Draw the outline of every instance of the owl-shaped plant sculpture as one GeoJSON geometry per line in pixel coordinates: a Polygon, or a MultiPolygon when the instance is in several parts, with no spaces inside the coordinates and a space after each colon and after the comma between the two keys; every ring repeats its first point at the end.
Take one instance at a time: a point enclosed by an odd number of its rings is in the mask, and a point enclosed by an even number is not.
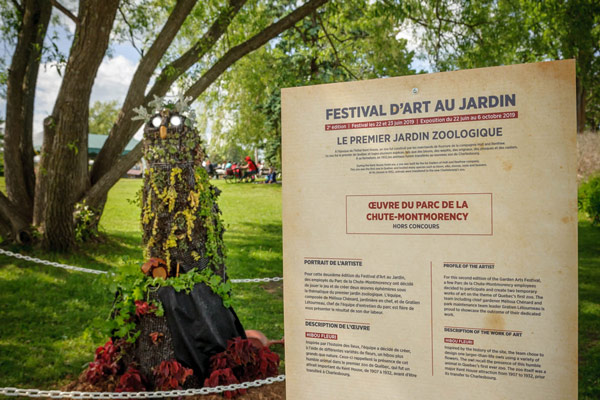
{"type": "Polygon", "coordinates": [[[173,104],[164,105],[160,98],[151,103],[155,109],[153,114],[141,114],[148,120],[144,129],[144,157],[148,163],[148,169],[145,174],[142,201],[142,215],[143,237],[146,258],[159,258],[165,260],[169,276],[175,276],[180,272],[186,272],[194,268],[201,270],[208,267],[221,277],[225,278],[222,237],[223,229],[219,210],[216,204],[218,189],[210,185],[206,172],[200,165],[203,155],[201,138],[192,127],[193,115],[183,98],[173,104]]]}
{"type": "Polygon", "coordinates": [[[139,272],[148,276],[141,280],[143,289],[131,294],[152,301],[152,307],[164,310],[164,318],[139,312],[136,324],[137,336],[129,334],[135,341],[130,362],[138,364],[143,375],[150,377],[158,364],[173,359],[194,371],[193,381],[202,383],[207,376],[209,357],[225,349],[228,341],[236,337],[245,337],[244,331],[234,311],[229,305],[230,287],[226,277],[223,242],[223,228],[217,203],[218,189],[212,186],[204,169],[200,165],[203,155],[201,138],[193,128],[194,116],[185,99],[181,98],[175,103],[167,104],[159,97],[149,104],[154,108],[152,114],[143,108],[138,109],[139,118],[147,121],[144,128],[144,157],[147,162],[142,195],[142,222],[146,261],[139,272]],[[158,344],[150,339],[159,335],[165,339],[158,344]]]}

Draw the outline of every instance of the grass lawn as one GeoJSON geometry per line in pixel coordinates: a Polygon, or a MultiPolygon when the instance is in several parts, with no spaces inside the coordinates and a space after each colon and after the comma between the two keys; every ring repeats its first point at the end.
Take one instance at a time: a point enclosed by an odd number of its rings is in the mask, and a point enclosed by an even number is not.
{"type": "Polygon", "coordinates": [[[600,399],[600,227],[593,227],[588,220],[580,220],[579,225],[579,357],[579,399],[600,399]]]}
{"type": "MultiPolygon", "coordinates": [[[[78,375],[91,359],[95,348],[106,340],[99,330],[100,322],[108,316],[113,295],[108,288],[107,278],[61,270],[0,256],[0,385],[33,388],[56,388],[78,375]]],[[[225,242],[228,249],[228,271],[231,278],[282,276],[281,212],[281,185],[228,184],[213,180],[223,191],[219,201],[226,227],[225,242]]],[[[101,227],[106,235],[106,242],[83,246],[70,254],[59,254],[13,248],[41,258],[102,270],[142,262],[141,237],[138,207],[128,202],[142,184],[141,180],[121,180],[110,192],[101,227]]],[[[600,229],[582,218],[579,223],[579,399],[600,399],[600,229]]],[[[234,307],[246,329],[260,329],[271,339],[279,339],[283,334],[283,307],[282,282],[263,284],[238,284],[234,286],[234,307]]]]}
{"type": "MultiPolygon", "coordinates": [[[[101,321],[108,317],[114,294],[108,290],[108,278],[72,272],[0,256],[0,387],[57,388],[78,375],[92,358],[95,348],[108,340],[100,331],[101,321]]],[[[219,202],[227,230],[225,234],[228,271],[231,278],[249,278],[282,276],[281,211],[281,185],[230,184],[214,181],[223,191],[219,202]]],[[[100,228],[106,235],[106,242],[83,246],[70,254],[59,254],[8,247],[7,249],[67,264],[102,270],[131,264],[140,265],[142,261],[141,231],[138,207],[128,202],[142,184],[142,180],[121,180],[110,192],[100,228]]],[[[234,308],[246,329],[260,329],[272,340],[283,337],[283,305],[282,282],[238,284],[234,285],[234,308]]],[[[283,355],[281,345],[279,353],[283,355]]]]}

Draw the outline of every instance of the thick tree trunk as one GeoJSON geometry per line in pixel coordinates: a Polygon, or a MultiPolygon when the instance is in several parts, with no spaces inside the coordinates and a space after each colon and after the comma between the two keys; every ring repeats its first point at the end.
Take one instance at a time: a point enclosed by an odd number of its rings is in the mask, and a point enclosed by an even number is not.
{"type": "Polygon", "coordinates": [[[55,121],[55,133],[51,147],[51,153],[43,155],[49,158],[47,165],[46,202],[43,221],[45,225],[43,236],[43,244],[45,248],[57,250],[67,250],[74,244],[73,214],[74,205],[83,195],[89,185],[87,158],[88,113],[90,95],[97,71],[107,48],[111,30],[118,6],[118,0],[105,0],[101,1],[81,0],[77,25],[74,41],[61,86],[52,115],[55,121]]]}
{"type": "Polygon", "coordinates": [[[0,238],[2,238],[2,240],[12,240],[12,227],[11,223],[0,214],[0,238]]]}
{"type": "Polygon", "coordinates": [[[51,14],[52,6],[48,0],[27,0],[22,3],[22,18],[17,43],[10,67],[8,72],[6,118],[4,146],[6,187],[9,202],[19,207],[15,209],[22,218],[32,222],[35,181],[33,159],[34,154],[32,140],[33,110],[37,78],[42,48],[51,14]]]}

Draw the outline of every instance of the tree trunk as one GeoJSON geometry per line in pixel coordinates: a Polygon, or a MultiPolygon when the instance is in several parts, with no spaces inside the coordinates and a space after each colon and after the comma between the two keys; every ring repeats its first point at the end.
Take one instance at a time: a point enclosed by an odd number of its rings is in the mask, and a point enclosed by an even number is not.
{"type": "Polygon", "coordinates": [[[35,191],[34,204],[33,225],[38,228],[41,232],[45,232],[44,215],[46,206],[47,181],[50,156],[56,132],[56,122],[52,116],[50,116],[44,119],[43,130],[43,143],[40,154],[41,154],[41,158],[38,167],[37,177],[35,191]]]}
{"type": "Polygon", "coordinates": [[[26,0],[22,6],[22,16],[17,43],[10,67],[8,72],[6,118],[4,146],[6,188],[8,199],[13,205],[18,205],[13,212],[18,212],[24,220],[32,222],[35,181],[33,162],[34,154],[32,140],[33,110],[37,78],[42,48],[51,14],[52,6],[48,0],[26,0]]]}
{"type": "Polygon", "coordinates": [[[2,214],[0,214],[0,237],[3,241],[6,240],[12,240],[12,224],[8,220],[4,218],[2,214]]]}
{"type": "Polygon", "coordinates": [[[576,77],[576,88],[577,120],[577,133],[583,133],[585,129],[586,121],[586,102],[587,92],[579,77],[576,77]]]}
{"type": "Polygon", "coordinates": [[[51,146],[51,152],[43,157],[49,157],[47,172],[46,201],[43,221],[45,225],[43,236],[44,248],[56,250],[68,250],[74,243],[73,211],[75,202],[81,198],[89,186],[87,154],[88,119],[89,99],[96,74],[107,48],[111,30],[118,6],[118,0],[105,0],[101,1],[81,0],[75,37],[61,86],[52,115],[55,121],[55,133],[51,146]]]}
{"type": "MultiPolygon", "coordinates": [[[[18,213],[14,212],[14,207],[5,195],[0,192],[0,211],[1,219],[4,223],[8,222],[10,225],[10,234],[12,240],[20,244],[30,244],[32,237],[28,230],[29,226],[29,222],[18,213]]],[[[3,229],[4,233],[8,233],[3,229]]]]}

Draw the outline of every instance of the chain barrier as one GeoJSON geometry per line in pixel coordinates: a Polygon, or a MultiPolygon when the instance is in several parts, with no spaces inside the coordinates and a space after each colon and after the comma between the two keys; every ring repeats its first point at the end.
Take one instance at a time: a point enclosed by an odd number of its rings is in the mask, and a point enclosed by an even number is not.
{"type": "Polygon", "coordinates": [[[107,271],[94,270],[58,263],[27,256],[2,249],[0,249],[0,253],[12,257],[28,261],[39,264],[76,271],[95,274],[107,274],[107,271]]]}
{"type": "MultiPolygon", "coordinates": [[[[75,266],[68,265],[23,255],[6,250],[0,248],[0,254],[20,259],[39,264],[70,270],[82,272],[86,273],[99,274],[108,274],[109,272],[105,271],[89,269],[75,266]]],[[[230,281],[233,283],[250,283],[273,282],[278,282],[284,279],[281,277],[273,277],[271,278],[260,278],[238,279],[231,279],[230,281]]]]}
{"type": "Polygon", "coordinates": [[[83,392],[77,391],[67,392],[56,390],[21,389],[8,387],[0,388],[0,395],[15,397],[47,398],[58,399],[66,398],[75,399],[141,399],[188,396],[214,394],[241,389],[246,389],[285,381],[285,375],[280,375],[276,377],[270,377],[263,380],[259,379],[254,381],[215,387],[206,387],[198,389],[146,392],[83,392]]]}
{"type": "Polygon", "coordinates": [[[233,283],[251,283],[270,282],[278,282],[283,280],[283,278],[281,277],[273,277],[271,278],[261,278],[241,279],[231,279],[229,280],[233,283]]]}
{"type": "MultiPolygon", "coordinates": [[[[139,399],[186,396],[214,394],[241,389],[247,389],[253,387],[258,387],[276,382],[283,382],[285,379],[285,375],[280,375],[274,378],[267,378],[263,380],[256,380],[252,382],[207,388],[167,391],[145,392],[78,392],[80,391],[66,392],[55,390],[22,389],[7,387],[0,387],[0,395],[15,397],[24,397],[39,398],[43,397],[55,399],[69,398],[74,399],[139,399]]],[[[95,274],[106,274],[110,272],[88,269],[49,261],[27,256],[2,249],[0,249],[0,254],[35,263],[69,270],[95,274]]],[[[278,282],[284,279],[280,277],[274,277],[272,278],[231,279],[231,283],[245,283],[278,282]]]]}

